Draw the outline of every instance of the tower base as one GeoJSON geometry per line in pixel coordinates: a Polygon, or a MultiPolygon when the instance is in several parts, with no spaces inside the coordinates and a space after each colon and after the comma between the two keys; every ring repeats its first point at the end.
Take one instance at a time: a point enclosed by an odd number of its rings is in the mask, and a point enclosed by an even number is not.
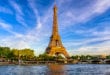
{"type": "Polygon", "coordinates": [[[63,54],[66,58],[69,57],[68,53],[67,53],[65,48],[63,47],[50,47],[52,48],[48,47],[46,50],[46,53],[50,56],[56,56],[60,54],[63,54]]]}

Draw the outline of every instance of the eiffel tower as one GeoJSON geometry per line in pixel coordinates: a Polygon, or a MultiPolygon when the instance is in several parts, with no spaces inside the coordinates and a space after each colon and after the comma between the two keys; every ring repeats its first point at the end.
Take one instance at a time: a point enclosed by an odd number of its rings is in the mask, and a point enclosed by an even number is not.
{"type": "Polygon", "coordinates": [[[58,26],[57,13],[57,7],[55,3],[53,10],[54,13],[53,18],[53,28],[52,35],[51,35],[49,44],[47,48],[46,49],[46,53],[51,56],[55,56],[61,54],[62,54],[66,57],[70,57],[69,56],[65,48],[62,43],[58,30],[58,26]]]}

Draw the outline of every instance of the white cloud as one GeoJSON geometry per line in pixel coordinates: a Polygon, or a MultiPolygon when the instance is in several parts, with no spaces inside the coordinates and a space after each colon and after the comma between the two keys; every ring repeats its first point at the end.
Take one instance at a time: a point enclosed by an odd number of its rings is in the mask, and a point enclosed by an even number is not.
{"type": "Polygon", "coordinates": [[[28,28],[28,26],[25,22],[24,17],[23,19],[24,14],[22,10],[22,9],[19,4],[18,4],[14,1],[10,0],[9,2],[10,4],[14,9],[16,13],[16,20],[22,25],[27,28],[28,28]]]}
{"type": "MultiPolygon", "coordinates": [[[[90,44],[91,43],[97,42],[104,41],[110,41],[110,36],[104,36],[106,37],[102,36],[104,37],[99,37],[95,38],[97,37],[93,38],[84,39],[80,41],[81,40],[77,41],[72,41],[64,44],[67,44],[69,46],[75,46],[73,47],[78,46],[85,46],[86,44],[86,46],[90,44]]],[[[98,43],[96,43],[96,44],[97,44],[98,43]]]]}
{"type": "Polygon", "coordinates": [[[2,28],[12,34],[16,37],[21,37],[23,35],[18,33],[17,33],[13,31],[13,29],[12,25],[9,24],[2,20],[0,20],[0,28],[2,28]]]}
{"type": "Polygon", "coordinates": [[[22,11],[20,6],[14,1],[9,1],[9,2],[14,9],[15,9],[16,13],[19,13],[20,15],[24,15],[22,11]]]}
{"type": "Polygon", "coordinates": [[[8,46],[8,47],[21,49],[26,48],[30,48],[30,47],[29,43],[24,41],[25,40],[20,40],[22,39],[15,37],[17,36],[13,37],[15,36],[8,36],[10,37],[1,38],[0,45],[3,46],[8,46]],[[27,45],[27,43],[28,43],[28,44],[27,45]]]}
{"type": "Polygon", "coordinates": [[[69,52],[74,55],[75,53],[75,55],[80,54],[78,55],[84,54],[82,55],[86,54],[90,54],[93,55],[93,54],[97,55],[100,54],[98,55],[103,54],[108,54],[106,55],[110,54],[110,46],[109,48],[110,40],[110,35],[106,36],[101,36],[96,38],[96,37],[90,39],[90,38],[77,41],[73,41],[73,40],[69,42],[65,43],[64,43],[67,48],[68,50],[69,48],[69,52]],[[95,44],[90,44],[90,43],[94,43],[95,44]],[[100,43],[95,43],[98,42],[100,43]],[[103,42],[100,42],[101,41],[103,42]]]}
{"type": "Polygon", "coordinates": [[[30,8],[32,8],[33,11],[37,20],[36,21],[36,29],[38,29],[39,30],[42,26],[42,22],[41,24],[39,13],[36,6],[34,5],[36,5],[35,2],[36,1],[32,1],[28,0],[28,1],[30,8]]]}
{"type": "Polygon", "coordinates": [[[17,14],[16,15],[16,20],[22,25],[27,28],[28,28],[27,23],[26,25],[25,21],[21,15],[17,14]]]}
{"type": "Polygon", "coordinates": [[[96,9],[94,9],[95,11],[93,12],[102,13],[106,11],[106,10],[110,8],[110,3],[109,5],[110,1],[110,0],[98,0],[97,3],[94,8],[96,9]]]}
{"type": "Polygon", "coordinates": [[[9,14],[13,14],[13,13],[10,9],[3,7],[0,6],[0,12],[6,13],[9,14]]]}
{"type": "MultiPolygon", "coordinates": [[[[87,5],[88,4],[84,4],[88,6],[84,6],[80,8],[75,8],[75,7],[70,5],[72,5],[72,2],[74,6],[73,0],[66,1],[68,0],[64,1],[61,0],[61,5],[60,3],[59,11],[61,12],[59,16],[60,24],[61,25],[63,26],[61,27],[75,25],[76,23],[80,23],[87,22],[87,21],[92,19],[92,18],[97,16],[98,15],[99,15],[103,13],[108,9],[110,9],[110,5],[109,2],[110,4],[110,0],[99,0],[91,1],[91,5],[90,3],[87,5]],[[65,6],[66,3],[66,8],[65,6]]],[[[80,6],[80,4],[76,5],[79,6],[80,6]]],[[[84,0],[85,2],[87,1],[85,0],[84,0]]]]}
{"type": "Polygon", "coordinates": [[[89,55],[87,54],[94,55],[110,55],[110,45],[109,47],[110,41],[107,41],[105,42],[91,46],[86,46],[80,47],[77,49],[71,51],[69,51],[73,53],[73,55],[78,55],[76,54],[81,55],[89,55]]]}
{"type": "Polygon", "coordinates": [[[94,37],[102,37],[109,36],[110,35],[109,31],[110,33],[110,23],[108,21],[107,25],[105,20],[105,23],[101,22],[97,24],[98,25],[93,28],[89,29],[81,29],[77,30],[79,29],[75,30],[72,30],[73,33],[79,34],[83,36],[87,36],[91,37],[89,36],[94,37]]]}
{"type": "Polygon", "coordinates": [[[12,29],[12,26],[8,24],[1,21],[0,22],[0,28],[4,28],[5,30],[12,29]]]}

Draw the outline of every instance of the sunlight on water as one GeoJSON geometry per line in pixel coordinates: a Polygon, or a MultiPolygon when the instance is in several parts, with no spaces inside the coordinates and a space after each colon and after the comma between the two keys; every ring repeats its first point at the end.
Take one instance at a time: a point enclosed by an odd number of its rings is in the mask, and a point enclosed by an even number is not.
{"type": "Polygon", "coordinates": [[[81,65],[77,64],[79,65],[46,65],[48,66],[44,65],[46,66],[42,65],[30,66],[0,66],[0,75],[110,75],[110,65],[94,65],[96,64],[92,65],[87,65],[83,64],[81,65]]]}

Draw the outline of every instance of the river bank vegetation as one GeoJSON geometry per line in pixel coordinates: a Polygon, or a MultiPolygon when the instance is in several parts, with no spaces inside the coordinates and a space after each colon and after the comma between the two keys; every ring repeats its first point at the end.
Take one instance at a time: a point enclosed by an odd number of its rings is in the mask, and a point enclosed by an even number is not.
{"type": "MultiPolygon", "coordinates": [[[[8,47],[0,47],[0,62],[6,61],[9,62],[15,62],[20,60],[23,61],[61,61],[65,60],[65,58],[59,55],[60,56],[48,56],[48,55],[44,53],[45,54],[41,54],[38,56],[36,56],[34,50],[30,49],[12,49],[8,47]]],[[[80,60],[80,62],[83,61],[81,62],[85,61],[83,62],[90,60],[94,60],[94,61],[98,60],[96,61],[100,60],[104,60],[107,59],[108,60],[109,59],[110,61],[110,55],[106,56],[100,55],[74,55],[70,57],[69,60],[75,60],[79,62],[80,60]]]]}

